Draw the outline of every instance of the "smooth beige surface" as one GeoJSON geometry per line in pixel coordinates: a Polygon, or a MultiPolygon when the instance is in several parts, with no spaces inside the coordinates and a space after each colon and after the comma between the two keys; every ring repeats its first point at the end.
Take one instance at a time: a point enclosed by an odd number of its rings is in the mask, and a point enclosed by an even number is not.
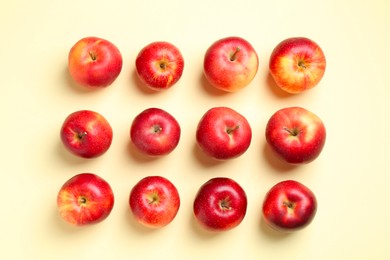
{"type": "Polygon", "coordinates": [[[389,242],[390,224],[389,188],[390,174],[388,159],[390,141],[389,90],[390,2],[385,0],[311,1],[208,0],[188,1],[171,0],[159,1],[101,1],[18,0],[0,2],[1,137],[1,170],[0,259],[360,259],[390,259],[389,242]],[[323,119],[328,131],[327,143],[320,157],[309,165],[290,167],[275,160],[265,145],[264,131],[267,120],[277,109],[295,105],[302,106],[314,112],[323,119]],[[291,36],[306,36],[318,42],[325,52],[328,64],[324,79],[315,89],[299,95],[288,95],[277,89],[268,74],[268,60],[273,47],[282,40],[291,36]],[[253,44],[260,58],[259,70],[251,85],[237,93],[225,94],[212,89],[202,76],[203,54],[211,43],[220,38],[233,35],[244,37],[253,44]],[[95,172],[112,184],[116,201],[111,215],[99,225],[82,228],[71,227],[60,219],[56,207],[57,191],[66,180],[79,172],[95,172]],[[197,122],[207,109],[221,105],[232,107],[247,117],[252,127],[253,137],[249,150],[241,157],[231,161],[216,163],[206,158],[197,148],[194,139],[197,122]],[[199,186],[214,176],[231,177],[241,184],[247,193],[249,203],[246,217],[239,227],[226,233],[212,234],[199,228],[192,215],[192,203],[199,186]],[[306,229],[294,234],[280,235],[269,230],[260,222],[261,204],[266,191],[277,182],[285,179],[295,179],[309,186],[317,196],[319,206],[315,221],[306,229]],[[98,91],[87,91],[73,84],[67,73],[67,55],[70,48],[80,38],[91,35],[110,39],[121,50],[124,60],[123,71],[111,87],[98,91]],[[131,216],[128,206],[128,195],[133,185],[146,175],[162,175],[169,178],[178,188],[182,202],[177,218],[168,226],[159,230],[149,230],[139,226],[131,216]],[[60,126],[67,114],[79,109],[97,110],[110,121],[114,131],[113,145],[106,154],[94,160],[77,159],[64,150],[59,137],[60,126]],[[147,161],[134,151],[129,142],[129,129],[132,119],[147,107],[160,107],[174,115],[182,126],[182,138],[176,150],[167,157],[147,161]],[[134,75],[134,62],[139,49],[155,40],[166,40],[180,47],[186,62],[183,76],[177,85],[162,94],[145,90],[134,75]]]}

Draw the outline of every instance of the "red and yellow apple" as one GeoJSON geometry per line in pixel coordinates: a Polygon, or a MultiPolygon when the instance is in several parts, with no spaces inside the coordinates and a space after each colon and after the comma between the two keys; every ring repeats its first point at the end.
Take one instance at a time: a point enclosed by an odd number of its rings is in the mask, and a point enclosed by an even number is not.
{"type": "Polygon", "coordinates": [[[109,184],[103,179],[96,174],[88,173],[82,173],[74,176],[64,183],[60,189],[57,196],[57,204],[60,215],[65,221],[73,225],[82,226],[99,223],[108,217],[112,210],[114,203],[114,194],[109,184]]]}
{"type": "Polygon", "coordinates": [[[108,40],[96,37],[85,37],[76,42],[69,51],[68,58],[68,66],[69,72],[74,81],[80,85],[91,88],[102,88],[111,85],[121,72],[123,62],[122,60],[122,56],[118,48],[108,40]]]}
{"type": "Polygon", "coordinates": [[[184,68],[184,60],[182,55],[178,48],[169,42],[157,41],[158,42],[153,42],[141,49],[136,58],[136,72],[140,80],[148,87],[156,91],[165,90],[173,86],[181,78],[184,68]]]}
{"type": "Polygon", "coordinates": [[[229,92],[235,92],[247,86],[252,81],[256,74],[258,69],[258,57],[256,52],[252,45],[246,40],[241,37],[228,37],[218,40],[211,45],[207,50],[204,57],[204,74],[206,78],[212,86],[218,89],[229,92]]]}
{"type": "Polygon", "coordinates": [[[130,209],[133,215],[138,222],[147,227],[154,228],[161,228],[171,223],[176,216],[180,207],[180,197],[178,191],[171,181],[161,176],[149,176],[140,180],[131,190],[129,198],[129,203],[130,209]]]}
{"type": "Polygon", "coordinates": [[[318,44],[312,40],[304,37],[293,37],[284,40],[277,45],[272,52],[269,62],[269,67],[270,73],[278,86],[283,90],[289,93],[297,94],[314,87],[320,82],[324,75],[326,67],[326,59],[324,53],[318,44]]]}

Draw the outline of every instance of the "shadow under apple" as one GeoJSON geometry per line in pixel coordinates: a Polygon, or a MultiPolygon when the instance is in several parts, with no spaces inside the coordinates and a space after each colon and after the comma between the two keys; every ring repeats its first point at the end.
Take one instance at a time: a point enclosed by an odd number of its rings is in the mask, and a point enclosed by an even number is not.
{"type": "Polygon", "coordinates": [[[269,71],[266,78],[266,82],[265,82],[269,89],[273,94],[279,98],[288,98],[296,95],[292,94],[291,94],[283,90],[278,86],[277,85],[272,76],[270,72],[269,71]]]}
{"type": "Polygon", "coordinates": [[[218,159],[213,158],[204,152],[196,142],[194,143],[193,152],[194,156],[201,165],[207,168],[217,166],[222,164],[226,161],[220,160],[216,160],[218,159]]]}
{"type": "Polygon", "coordinates": [[[269,145],[265,142],[263,148],[263,152],[264,158],[268,161],[269,165],[273,167],[276,171],[280,173],[284,173],[292,171],[298,168],[298,165],[292,164],[290,164],[284,161],[276,154],[275,153],[269,145]]]}
{"type": "Polygon", "coordinates": [[[291,235],[293,233],[289,232],[284,232],[276,230],[270,227],[265,221],[263,217],[261,217],[259,223],[260,229],[269,239],[277,241],[281,239],[283,239],[291,235]]]}

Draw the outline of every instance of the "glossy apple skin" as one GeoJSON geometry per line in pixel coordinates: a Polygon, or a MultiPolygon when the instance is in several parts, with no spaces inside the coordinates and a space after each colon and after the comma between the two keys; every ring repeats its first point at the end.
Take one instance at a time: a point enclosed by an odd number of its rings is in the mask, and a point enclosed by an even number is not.
{"type": "Polygon", "coordinates": [[[229,178],[223,177],[217,177],[209,180],[201,186],[196,195],[193,206],[194,216],[201,225],[204,228],[211,231],[226,231],[237,227],[245,217],[247,208],[247,197],[245,192],[241,186],[235,181],[229,178]]]}
{"type": "Polygon", "coordinates": [[[177,146],[180,140],[181,130],[179,123],[171,114],[159,108],[148,108],[135,117],[130,128],[130,137],[132,142],[138,149],[142,153],[153,157],[166,155],[172,152],[177,146]]]}
{"type": "Polygon", "coordinates": [[[263,218],[269,226],[276,230],[286,232],[293,232],[302,229],[311,223],[315,216],[317,209],[317,201],[313,192],[306,186],[299,182],[291,180],[287,180],[278,183],[271,188],[267,193],[263,202],[262,212],[263,214],[263,218]]]}
{"type": "Polygon", "coordinates": [[[171,87],[178,82],[183,73],[184,67],[184,59],[179,49],[171,43],[162,41],[158,41],[149,44],[142,49],[138,54],[136,60],[136,72],[140,80],[148,87],[156,91],[165,90],[171,87]]]}
{"type": "Polygon", "coordinates": [[[68,66],[69,72],[74,81],[80,85],[91,88],[102,88],[111,85],[121,72],[123,62],[121,53],[115,45],[109,41],[98,37],[86,37],[81,39],[73,45],[68,54],[68,66]]]}
{"type": "Polygon", "coordinates": [[[160,176],[149,176],[140,180],[131,190],[129,198],[129,203],[130,209],[137,221],[143,225],[150,228],[161,228],[171,223],[176,216],[180,207],[180,197],[178,191],[172,182],[165,178],[160,176]]]}
{"type": "Polygon", "coordinates": [[[112,129],[108,121],[100,114],[94,111],[88,110],[81,110],[74,112],[67,116],[62,125],[60,132],[62,142],[69,152],[77,156],[89,159],[103,155],[108,150],[112,143],[113,133],[112,129]]]}
{"type": "Polygon", "coordinates": [[[82,173],[74,176],[64,183],[60,189],[57,196],[57,204],[60,215],[65,221],[73,225],[80,226],[95,224],[100,222],[107,218],[111,212],[114,205],[114,194],[109,184],[103,179],[96,174],[88,173],[82,173]]]}
{"type": "Polygon", "coordinates": [[[250,145],[252,136],[252,131],[249,123],[243,115],[232,109],[227,107],[214,107],[207,111],[200,120],[197,127],[196,136],[197,143],[206,154],[218,160],[223,160],[232,159],[240,156],[247,151],[250,145]]]}
{"type": "Polygon", "coordinates": [[[319,156],[325,144],[326,138],[326,128],[322,121],[318,116],[304,108],[298,107],[288,107],[279,110],[272,115],[268,121],[265,133],[267,142],[274,152],[281,158],[288,163],[295,164],[303,164],[311,162],[319,156]]]}
{"type": "Polygon", "coordinates": [[[256,52],[252,45],[245,39],[233,36],[232,37],[228,37],[218,40],[211,45],[207,50],[204,57],[204,74],[206,78],[213,87],[228,92],[235,92],[247,86],[253,79],[257,73],[259,60],[256,52]]]}
{"type": "Polygon", "coordinates": [[[278,86],[285,91],[292,94],[297,94],[312,88],[316,86],[323,77],[326,69],[326,59],[323,51],[317,43],[305,37],[293,37],[284,40],[277,45],[272,52],[269,63],[269,67],[270,73],[278,86]]]}

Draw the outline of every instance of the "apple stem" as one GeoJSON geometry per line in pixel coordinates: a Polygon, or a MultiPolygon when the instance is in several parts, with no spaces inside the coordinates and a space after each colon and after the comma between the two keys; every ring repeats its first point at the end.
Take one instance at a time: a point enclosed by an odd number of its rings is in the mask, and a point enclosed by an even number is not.
{"type": "Polygon", "coordinates": [[[163,62],[159,64],[160,68],[164,70],[166,69],[166,64],[167,63],[163,62]]]}
{"type": "Polygon", "coordinates": [[[220,201],[220,205],[221,209],[226,211],[227,210],[231,210],[230,201],[230,200],[228,197],[220,201]]]}
{"type": "Polygon", "coordinates": [[[240,47],[237,47],[234,53],[231,55],[230,60],[231,61],[235,61],[236,60],[236,56],[239,51],[240,53],[241,48],[240,50],[240,47]]]}
{"type": "Polygon", "coordinates": [[[89,52],[89,54],[92,60],[95,61],[97,58],[96,54],[92,52],[89,52]]]}
{"type": "Polygon", "coordinates": [[[283,202],[283,204],[287,207],[291,209],[293,209],[295,205],[293,202],[283,202]]]}
{"type": "Polygon", "coordinates": [[[228,135],[229,133],[229,135],[233,132],[239,128],[239,125],[238,125],[233,128],[228,128],[226,131],[228,135]]]}
{"type": "Polygon", "coordinates": [[[304,61],[303,60],[299,60],[298,62],[298,66],[304,69],[306,69],[307,68],[304,61]]]}
{"type": "Polygon", "coordinates": [[[84,196],[80,196],[82,197],[79,197],[78,201],[80,204],[84,204],[88,201],[87,200],[84,196]]]}
{"type": "Polygon", "coordinates": [[[86,137],[87,133],[88,132],[81,132],[83,133],[78,133],[77,136],[78,139],[80,140],[84,138],[85,135],[86,137]]]}
{"type": "Polygon", "coordinates": [[[160,126],[156,125],[153,127],[153,132],[156,133],[158,133],[162,131],[162,128],[160,126]]]}
{"type": "Polygon", "coordinates": [[[288,132],[293,136],[297,136],[299,133],[300,132],[296,129],[295,128],[293,129],[292,130],[286,127],[284,127],[284,130],[288,132]]]}

